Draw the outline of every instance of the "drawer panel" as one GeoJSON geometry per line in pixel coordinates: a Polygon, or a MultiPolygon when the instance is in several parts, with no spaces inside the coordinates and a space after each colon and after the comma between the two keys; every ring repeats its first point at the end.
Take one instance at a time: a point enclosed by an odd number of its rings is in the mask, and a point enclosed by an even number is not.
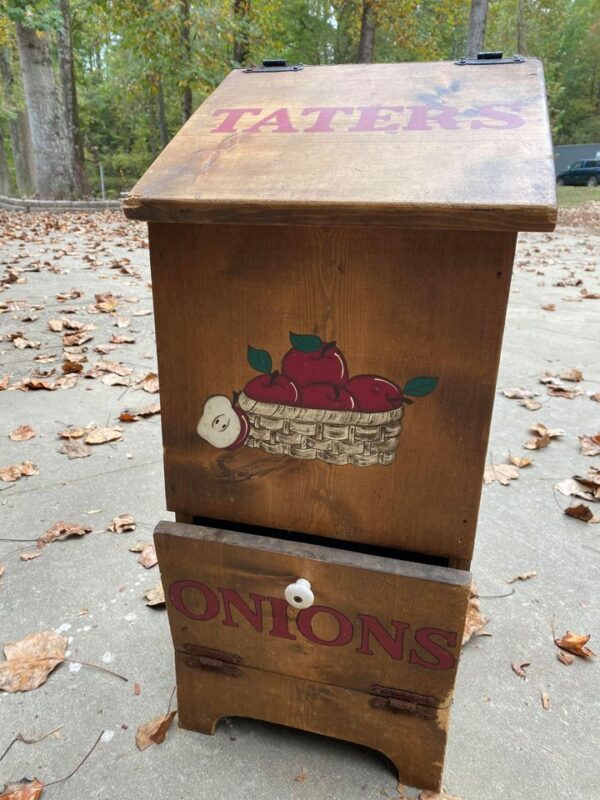
{"type": "Polygon", "coordinates": [[[470,576],[467,572],[320,546],[181,523],[160,522],[156,529],[155,539],[175,649],[200,669],[235,675],[243,666],[329,685],[397,698],[398,702],[416,702],[427,707],[446,707],[451,699],[468,601],[470,576]],[[314,605],[297,611],[283,598],[286,587],[300,578],[308,580],[314,593],[314,605]]]}

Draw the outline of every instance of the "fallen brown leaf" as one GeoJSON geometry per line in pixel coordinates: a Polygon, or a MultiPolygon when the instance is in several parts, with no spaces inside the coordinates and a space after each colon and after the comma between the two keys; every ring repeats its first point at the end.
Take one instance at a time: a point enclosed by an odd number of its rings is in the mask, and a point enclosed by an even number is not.
{"type": "Polygon", "coordinates": [[[153,588],[152,588],[144,592],[144,597],[147,601],[146,605],[151,606],[165,605],[166,601],[165,600],[164,590],[161,579],[153,588]]]}
{"type": "Polygon", "coordinates": [[[592,524],[600,522],[600,517],[595,516],[589,507],[582,503],[575,506],[570,506],[563,511],[567,515],[575,518],[587,523],[592,523],[592,524]]]}
{"type": "Polygon", "coordinates": [[[105,385],[114,386],[127,386],[131,385],[132,381],[131,377],[125,377],[110,373],[103,376],[102,381],[105,385]]]}
{"type": "Polygon", "coordinates": [[[573,399],[584,394],[582,387],[575,387],[571,388],[563,386],[558,383],[547,384],[548,394],[555,397],[561,397],[567,399],[573,399]]]}
{"type": "Polygon", "coordinates": [[[86,429],[82,427],[70,427],[63,430],[58,433],[59,437],[71,440],[71,439],[75,439],[80,438],[86,433],[86,429]]]}
{"type": "Polygon", "coordinates": [[[495,481],[497,481],[505,486],[509,484],[510,480],[514,480],[519,478],[519,469],[513,465],[492,463],[485,468],[483,479],[484,485],[489,485],[495,481]]]}
{"type": "Polygon", "coordinates": [[[19,442],[29,440],[35,437],[37,434],[36,430],[32,427],[28,425],[21,425],[14,430],[9,434],[9,438],[13,441],[19,442]]]}
{"type": "Polygon", "coordinates": [[[591,395],[590,394],[590,399],[597,402],[600,402],[600,392],[597,392],[591,395]]]}
{"type": "Polygon", "coordinates": [[[59,302],[63,302],[67,300],[79,298],[83,296],[83,292],[75,288],[72,288],[66,292],[57,294],[56,298],[59,302]]]}
{"type": "Polygon", "coordinates": [[[8,388],[10,377],[11,376],[7,375],[0,379],[0,391],[6,390],[8,388]]]}
{"type": "Polygon", "coordinates": [[[511,661],[511,667],[513,671],[518,676],[523,679],[526,679],[526,675],[525,670],[529,665],[530,667],[531,662],[521,662],[511,661]]]}
{"type": "Polygon", "coordinates": [[[141,383],[141,388],[145,391],[149,393],[155,393],[159,392],[159,379],[157,374],[150,372],[144,378],[141,383]]]}
{"type": "Polygon", "coordinates": [[[506,388],[502,390],[502,391],[505,396],[510,399],[531,399],[539,395],[534,391],[521,388],[506,388]]]}
{"type": "Polygon", "coordinates": [[[584,380],[583,375],[581,370],[574,368],[569,369],[565,369],[558,372],[558,376],[560,379],[575,382],[580,382],[584,380]]]}
{"type": "Polygon", "coordinates": [[[519,404],[527,408],[528,410],[533,411],[538,410],[542,408],[542,403],[538,401],[531,399],[525,399],[521,401],[520,400],[519,404]]]}
{"type": "Polygon", "coordinates": [[[24,476],[33,476],[39,474],[39,471],[36,465],[30,461],[25,461],[19,464],[10,465],[6,467],[0,468],[0,480],[4,482],[13,482],[24,476]]]}
{"type": "Polygon", "coordinates": [[[58,388],[55,384],[55,382],[47,379],[28,378],[21,381],[20,384],[14,387],[24,391],[33,390],[33,391],[42,390],[54,391],[58,388]]]}
{"type": "Polygon", "coordinates": [[[159,716],[147,723],[140,725],[136,733],[136,745],[141,752],[153,744],[162,744],[177,712],[176,710],[159,716]]]}
{"type": "Polygon", "coordinates": [[[524,581],[532,578],[538,575],[536,571],[527,571],[516,576],[507,581],[506,581],[509,585],[517,581],[524,581]]]}
{"type": "Polygon", "coordinates": [[[123,533],[132,531],[136,529],[136,524],[132,515],[128,514],[122,514],[122,515],[115,517],[108,526],[107,530],[117,533],[123,533]]]}
{"type": "Polygon", "coordinates": [[[65,360],[62,365],[62,372],[66,374],[70,374],[72,373],[76,374],[82,372],[83,368],[83,364],[81,363],[69,360],[65,360]]]}
{"type": "Polygon", "coordinates": [[[137,562],[148,569],[154,566],[158,563],[155,548],[153,544],[146,542],[139,542],[129,548],[130,552],[139,553],[141,554],[137,562]]]}
{"type": "Polygon", "coordinates": [[[549,445],[550,441],[553,439],[564,435],[564,431],[561,429],[548,429],[542,422],[530,427],[530,431],[536,435],[531,439],[524,443],[523,447],[527,449],[540,449],[549,445]]]}
{"type": "Polygon", "coordinates": [[[545,692],[541,692],[541,700],[543,709],[548,710],[549,710],[550,706],[550,699],[549,695],[545,692]]]}
{"type": "Polygon", "coordinates": [[[16,642],[7,643],[4,647],[6,661],[0,664],[0,690],[7,692],[29,691],[37,688],[46,681],[50,673],[64,658],[67,646],[67,639],[53,631],[43,631],[43,632],[31,634],[16,642]]]}
{"type": "Polygon", "coordinates": [[[90,456],[93,449],[81,441],[75,440],[64,442],[58,450],[59,453],[67,455],[69,459],[81,458],[90,456]]]}
{"type": "Polygon", "coordinates": [[[469,642],[473,636],[486,635],[492,635],[483,629],[490,620],[481,613],[480,604],[478,597],[476,597],[476,590],[472,585],[465,623],[462,642],[462,646],[469,642]]]}
{"type": "Polygon", "coordinates": [[[31,781],[24,778],[21,782],[12,784],[6,784],[0,791],[0,800],[39,800],[42,796],[45,785],[36,778],[31,781]]]}
{"type": "Polygon", "coordinates": [[[119,420],[125,422],[131,422],[138,421],[140,417],[145,417],[160,413],[161,411],[160,403],[147,404],[149,405],[140,406],[134,409],[126,409],[119,415],[119,420]]]}
{"type": "Polygon", "coordinates": [[[569,653],[560,650],[557,654],[557,659],[563,664],[569,666],[574,662],[574,656],[569,653]]]}
{"type": "Polygon", "coordinates": [[[580,657],[589,658],[596,655],[591,649],[586,646],[590,638],[590,635],[580,635],[567,630],[566,634],[559,639],[555,639],[555,644],[560,648],[580,657]]]}
{"type": "Polygon", "coordinates": [[[48,544],[58,540],[62,540],[72,536],[82,536],[91,532],[93,528],[88,525],[84,525],[69,523],[62,521],[57,522],[38,539],[44,544],[48,544]]]}
{"type": "Polygon", "coordinates": [[[600,433],[591,436],[587,435],[579,435],[580,449],[580,454],[587,456],[595,456],[600,455],[600,433]]]}
{"type": "Polygon", "coordinates": [[[510,462],[515,466],[520,469],[527,467],[533,463],[533,459],[531,458],[510,455],[509,458],[510,462]]]}
{"type": "Polygon", "coordinates": [[[542,310],[548,311],[552,311],[552,312],[556,310],[556,308],[555,304],[546,304],[541,306],[542,310]]]}
{"type": "Polygon", "coordinates": [[[89,430],[84,439],[84,443],[91,445],[97,445],[119,440],[122,438],[122,429],[118,426],[114,426],[112,427],[95,427],[89,430]]]}
{"type": "Polygon", "coordinates": [[[41,342],[33,341],[21,336],[17,336],[12,340],[15,348],[22,350],[28,348],[35,349],[39,349],[41,346],[41,342]]]}
{"type": "MultiPolygon", "coordinates": [[[[30,561],[39,558],[44,552],[40,549],[35,550],[37,551],[21,553],[19,557],[21,561],[30,561]]],[[[38,542],[38,549],[40,546],[38,542]]]]}
{"type": "Polygon", "coordinates": [[[118,345],[125,344],[133,344],[137,341],[134,337],[121,335],[117,334],[113,334],[109,343],[118,345]]]}

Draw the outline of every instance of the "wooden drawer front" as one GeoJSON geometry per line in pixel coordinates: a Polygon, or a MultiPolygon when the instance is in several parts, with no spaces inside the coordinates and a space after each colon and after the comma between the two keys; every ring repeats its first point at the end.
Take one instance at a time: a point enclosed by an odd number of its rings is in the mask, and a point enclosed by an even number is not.
{"type": "Polygon", "coordinates": [[[451,700],[468,599],[470,576],[467,572],[253,535],[161,521],[154,531],[175,650],[187,656],[191,666],[241,677],[246,667],[373,694],[375,702],[417,703],[433,707],[446,707],[451,700]],[[301,576],[311,582],[315,598],[313,606],[297,611],[284,600],[284,589],[301,576]]]}

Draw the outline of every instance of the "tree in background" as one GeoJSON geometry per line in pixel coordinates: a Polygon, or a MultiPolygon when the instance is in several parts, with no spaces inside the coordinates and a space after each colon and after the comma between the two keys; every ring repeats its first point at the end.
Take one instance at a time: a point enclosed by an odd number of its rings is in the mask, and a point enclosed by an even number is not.
{"type": "MultiPolygon", "coordinates": [[[[10,148],[14,170],[14,180],[18,193],[23,196],[28,196],[34,193],[32,156],[31,151],[31,140],[28,116],[24,106],[24,100],[22,94],[22,88],[16,78],[15,63],[19,61],[16,51],[16,44],[11,41],[8,30],[5,26],[1,31],[2,41],[0,48],[0,75],[3,91],[3,117],[7,122],[10,140],[10,148]]],[[[5,145],[5,156],[8,149],[5,145]]]]}
{"type": "Polygon", "coordinates": [[[539,56],[544,59],[552,123],[557,142],[600,140],[600,0],[0,0],[0,80],[0,191],[7,188],[7,173],[20,194],[66,196],[86,194],[85,177],[98,192],[98,168],[102,165],[110,195],[128,189],[198,105],[232,69],[260,62],[264,57],[282,57],[307,64],[450,60],[485,49],[539,56]]]}
{"type": "Polygon", "coordinates": [[[466,56],[470,58],[475,58],[479,52],[484,51],[484,45],[485,33],[488,9],[488,0],[471,0],[468,41],[467,40],[466,56]]]}

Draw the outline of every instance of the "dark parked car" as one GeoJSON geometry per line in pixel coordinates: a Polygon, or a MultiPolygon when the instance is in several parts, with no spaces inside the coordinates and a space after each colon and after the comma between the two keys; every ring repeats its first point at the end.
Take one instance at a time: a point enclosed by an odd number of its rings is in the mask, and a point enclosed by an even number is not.
{"type": "Polygon", "coordinates": [[[582,161],[577,161],[570,165],[568,169],[557,176],[557,185],[574,185],[594,187],[600,185],[600,160],[586,160],[582,161]]]}

